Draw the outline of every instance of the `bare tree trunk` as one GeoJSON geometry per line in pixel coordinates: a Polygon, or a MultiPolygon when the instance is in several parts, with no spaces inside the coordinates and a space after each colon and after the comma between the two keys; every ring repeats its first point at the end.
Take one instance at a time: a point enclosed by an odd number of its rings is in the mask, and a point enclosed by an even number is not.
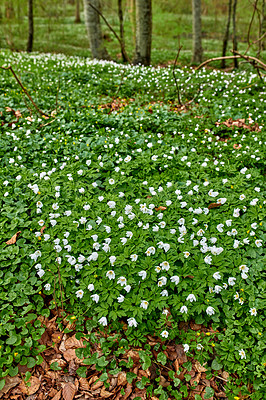
{"type": "Polygon", "coordinates": [[[75,17],[75,23],[81,23],[80,12],[80,0],[76,0],[75,4],[76,2],[75,17]]]}
{"type": "Polygon", "coordinates": [[[122,44],[121,49],[123,61],[124,62],[128,61],[127,60],[127,59],[124,52],[125,45],[124,30],[123,12],[122,5],[122,0],[118,0],[118,13],[119,19],[120,31],[120,35],[121,42],[122,44]]]}
{"type": "MultiPolygon", "coordinates": [[[[232,9],[232,0],[229,0],[228,7],[228,16],[226,28],[225,34],[224,38],[223,43],[222,57],[225,57],[226,55],[227,46],[229,38],[230,28],[231,17],[232,9]]],[[[224,58],[221,62],[221,68],[225,68],[226,67],[225,60],[224,58]]]]}
{"type": "Polygon", "coordinates": [[[192,6],[193,28],[193,51],[192,62],[195,63],[201,63],[202,61],[203,56],[202,41],[201,18],[201,0],[192,0],[192,6]]]}
{"type": "MultiPolygon", "coordinates": [[[[233,51],[237,51],[237,42],[236,25],[236,14],[237,4],[237,0],[234,0],[233,5],[232,21],[233,29],[233,51]]],[[[237,68],[238,68],[238,59],[235,58],[234,61],[234,67],[237,68]]]]}
{"type": "Polygon", "coordinates": [[[86,24],[92,57],[98,59],[108,59],[110,58],[106,49],[104,45],[99,14],[89,5],[92,4],[96,9],[101,10],[100,0],[84,0],[84,10],[85,24],[86,24]]]}
{"type": "Polygon", "coordinates": [[[151,58],[151,52],[152,30],[152,0],[136,0],[136,43],[134,63],[137,64],[139,63],[145,65],[149,65],[151,58]]]}
{"type": "Polygon", "coordinates": [[[28,25],[29,29],[28,33],[27,52],[32,52],[33,44],[34,29],[33,10],[33,0],[28,0],[28,25]]]}
{"type": "Polygon", "coordinates": [[[136,7],[135,0],[128,0],[129,2],[129,7],[130,19],[132,32],[133,42],[134,47],[136,47],[136,7]]]}

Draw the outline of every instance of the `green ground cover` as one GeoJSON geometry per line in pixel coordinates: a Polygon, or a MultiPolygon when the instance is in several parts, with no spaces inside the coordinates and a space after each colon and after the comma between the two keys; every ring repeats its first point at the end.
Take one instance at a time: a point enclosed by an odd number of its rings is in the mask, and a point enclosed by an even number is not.
{"type": "MultiPolygon", "coordinates": [[[[15,376],[18,372],[18,364],[32,366],[42,363],[45,347],[39,341],[45,330],[41,316],[48,318],[59,308],[62,331],[65,321],[75,321],[75,331],[92,339],[99,328],[106,334],[123,332],[124,343],[143,347],[143,370],[150,367],[150,353],[144,338],[151,334],[161,346],[173,343],[182,345],[187,356],[204,364],[211,375],[222,369],[232,375],[226,387],[228,399],[244,398],[265,399],[266,336],[265,301],[265,186],[264,85],[253,71],[226,72],[201,70],[196,72],[189,68],[177,69],[176,74],[183,102],[196,98],[189,107],[177,108],[177,95],[171,68],[149,68],[118,65],[110,62],[94,62],[74,57],[1,53],[0,65],[12,65],[40,108],[52,117],[45,119],[37,114],[9,71],[0,70],[0,185],[1,189],[0,352],[0,374],[2,387],[7,375],[15,376]],[[180,324],[193,321],[206,330],[180,329],[180,324]],[[16,232],[21,232],[14,244],[5,244],[16,232]]],[[[142,380],[140,386],[164,399],[170,398],[185,399],[188,393],[172,370],[172,363],[161,355],[159,361],[168,365],[171,384],[166,390],[156,381],[142,380]]],[[[110,355],[110,345],[101,344],[110,358],[99,365],[105,382],[109,371],[121,368],[110,355]]],[[[97,354],[88,348],[82,351],[89,365],[97,363],[97,354]]],[[[214,395],[214,389],[209,388],[205,398],[214,395]]],[[[86,377],[86,367],[81,367],[79,374],[86,377]]]]}

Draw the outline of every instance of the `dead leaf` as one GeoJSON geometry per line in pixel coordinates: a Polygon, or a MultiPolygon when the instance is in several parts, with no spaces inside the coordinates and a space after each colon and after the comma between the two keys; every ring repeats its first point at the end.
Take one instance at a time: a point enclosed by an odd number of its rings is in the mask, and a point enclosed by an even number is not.
{"type": "Polygon", "coordinates": [[[7,245],[15,244],[18,237],[21,233],[21,231],[19,231],[14,235],[13,235],[11,239],[6,242],[7,245]]]}
{"type": "Polygon", "coordinates": [[[195,368],[197,372],[206,372],[207,370],[205,367],[200,364],[198,360],[196,360],[195,363],[195,368]]]}
{"type": "Polygon", "coordinates": [[[157,211],[163,211],[167,209],[167,207],[160,206],[154,209],[157,211]]]}
{"type": "Polygon", "coordinates": [[[177,359],[179,363],[179,364],[183,364],[183,363],[187,362],[187,357],[184,351],[184,348],[182,344],[179,344],[175,346],[175,347],[177,354],[177,359]]]}
{"type": "Polygon", "coordinates": [[[5,384],[2,390],[0,390],[0,397],[2,397],[2,395],[8,393],[8,391],[18,385],[21,381],[21,379],[17,376],[13,377],[7,376],[5,378],[5,384]]]}
{"type": "Polygon", "coordinates": [[[127,386],[125,390],[125,393],[121,399],[122,400],[126,400],[130,395],[132,391],[132,386],[131,384],[127,384],[127,386]]]}
{"type": "Polygon", "coordinates": [[[106,398],[108,398],[113,395],[113,393],[106,390],[104,386],[103,388],[102,388],[100,393],[101,397],[106,398]]]}
{"type": "Polygon", "coordinates": [[[165,376],[160,375],[160,379],[159,384],[160,385],[164,387],[168,387],[170,384],[171,383],[167,381],[164,377],[165,376]]]}
{"type": "Polygon", "coordinates": [[[218,203],[210,203],[208,207],[208,209],[211,209],[220,207],[222,204],[218,203]]]}
{"type": "Polygon", "coordinates": [[[90,390],[90,386],[87,379],[85,378],[80,378],[79,381],[80,390],[83,391],[88,391],[90,390]]]}
{"type": "Polygon", "coordinates": [[[50,400],[60,400],[62,391],[61,389],[58,393],[57,391],[57,394],[50,400]]]}
{"type": "Polygon", "coordinates": [[[41,383],[39,379],[37,377],[33,376],[32,375],[28,382],[30,383],[30,386],[26,386],[25,382],[23,380],[18,387],[21,392],[28,395],[28,396],[33,394],[36,393],[39,388],[41,383]]]}
{"type": "Polygon", "coordinates": [[[119,372],[117,384],[119,386],[121,385],[122,386],[126,385],[127,381],[126,374],[125,372],[121,372],[120,374],[119,372]]]}
{"type": "Polygon", "coordinates": [[[70,382],[67,382],[63,389],[62,395],[63,393],[63,399],[66,400],[73,400],[74,397],[76,393],[76,388],[74,384],[70,382]]]}
{"type": "Polygon", "coordinates": [[[44,227],[41,227],[40,231],[41,233],[41,235],[46,228],[46,226],[42,226],[44,227]]]}
{"type": "Polygon", "coordinates": [[[83,343],[85,339],[79,339],[81,340],[76,339],[75,335],[73,336],[68,338],[64,343],[65,349],[67,350],[69,349],[84,348],[87,346],[83,344],[83,343]]]}

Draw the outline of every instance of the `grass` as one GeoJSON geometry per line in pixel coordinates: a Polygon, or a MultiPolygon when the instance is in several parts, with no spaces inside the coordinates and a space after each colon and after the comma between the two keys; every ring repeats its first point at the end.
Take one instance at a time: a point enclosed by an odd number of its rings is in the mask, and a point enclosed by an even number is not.
{"type": "MultiPolygon", "coordinates": [[[[124,372],[126,379],[117,389],[122,394],[131,389],[132,396],[143,397],[152,394],[161,400],[212,397],[223,391],[229,400],[245,398],[255,400],[265,399],[265,326],[265,190],[264,85],[255,73],[243,69],[231,72],[201,70],[196,72],[189,68],[176,69],[176,73],[183,102],[195,99],[190,105],[179,106],[171,68],[135,67],[105,62],[92,62],[84,58],[39,54],[30,55],[1,52],[0,65],[12,65],[40,108],[49,116],[48,120],[37,114],[9,71],[0,70],[0,185],[1,189],[0,354],[0,388],[4,387],[7,376],[31,382],[32,377],[48,376],[47,369],[63,374],[68,360],[62,344],[68,339],[86,341],[76,352],[76,378],[89,380],[96,374],[105,390],[112,392],[111,375],[124,372]],[[199,378],[199,384],[194,385],[190,373],[199,378]],[[12,237],[13,244],[6,243],[12,237]]],[[[102,391],[94,393],[94,398],[104,395],[102,391]]],[[[35,392],[41,393],[44,387],[39,385],[35,392]]]]}

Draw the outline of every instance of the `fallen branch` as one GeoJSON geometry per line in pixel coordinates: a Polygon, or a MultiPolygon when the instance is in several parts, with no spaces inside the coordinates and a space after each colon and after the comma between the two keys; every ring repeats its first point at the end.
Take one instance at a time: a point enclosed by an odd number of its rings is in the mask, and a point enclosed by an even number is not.
{"type": "Polygon", "coordinates": [[[10,70],[13,75],[25,94],[26,94],[32,104],[39,114],[48,118],[50,117],[50,116],[46,114],[41,110],[40,109],[36,104],[25,87],[23,85],[13,69],[12,66],[5,67],[1,66],[0,67],[0,68],[6,70],[10,70]]]}
{"type": "Polygon", "coordinates": [[[101,17],[104,21],[105,23],[111,31],[115,36],[119,42],[120,43],[121,51],[122,55],[125,57],[127,62],[130,63],[132,63],[131,62],[126,52],[124,44],[120,37],[117,34],[100,10],[97,9],[94,5],[89,2],[89,6],[95,10],[101,17]]]}
{"type": "Polygon", "coordinates": [[[226,59],[238,59],[242,58],[249,62],[251,64],[256,68],[260,68],[264,70],[266,70],[266,64],[263,63],[263,62],[256,58],[257,57],[243,55],[237,52],[232,50],[236,55],[220,57],[212,58],[205,61],[196,68],[195,69],[195,70],[199,70],[200,69],[211,62],[226,59]],[[260,64],[256,66],[255,63],[256,63],[260,64]]]}

